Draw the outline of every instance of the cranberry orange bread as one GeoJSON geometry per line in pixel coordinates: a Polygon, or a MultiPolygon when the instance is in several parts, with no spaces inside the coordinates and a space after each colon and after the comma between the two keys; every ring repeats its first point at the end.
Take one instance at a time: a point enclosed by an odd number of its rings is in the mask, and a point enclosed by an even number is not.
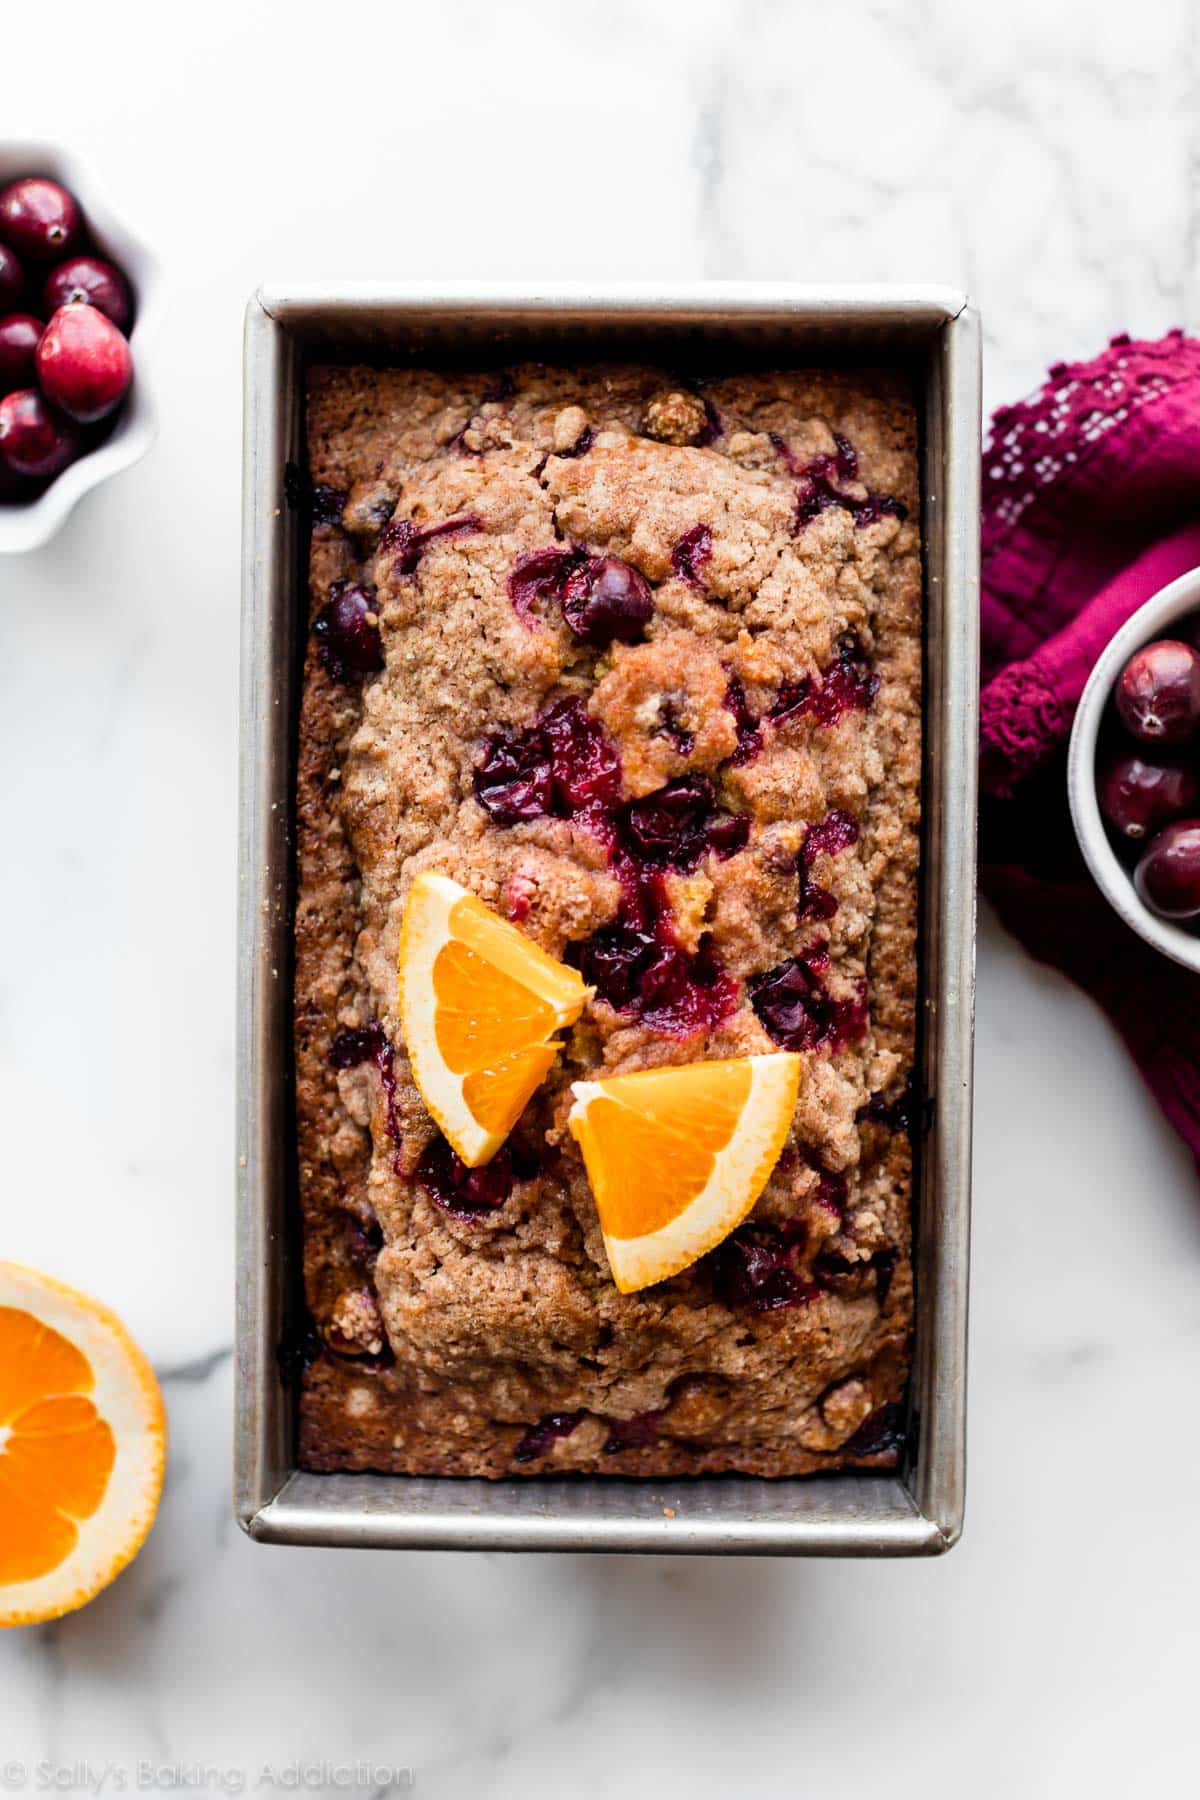
{"type": "Polygon", "coordinates": [[[914,1039],[920,732],[920,578],[914,408],[907,380],[893,372],[751,374],[685,386],[647,367],[529,368],[497,376],[319,367],[308,381],[311,624],[300,722],[295,1026],[300,1180],[310,1332],[300,1403],[303,1466],[494,1477],[564,1471],[659,1476],[734,1470],[774,1476],[896,1463],[911,1325],[910,1152],[905,1115],[914,1039]],[[623,1296],[612,1281],[580,1154],[566,1127],[572,1079],[779,1049],[802,1055],[800,1095],[789,1140],[753,1213],[713,1252],[672,1280],[623,1296]],[[396,1005],[400,915],[420,870],[452,876],[596,989],[549,1076],[494,1159],[468,1172],[436,1131],[410,1076],[396,1005]]]}

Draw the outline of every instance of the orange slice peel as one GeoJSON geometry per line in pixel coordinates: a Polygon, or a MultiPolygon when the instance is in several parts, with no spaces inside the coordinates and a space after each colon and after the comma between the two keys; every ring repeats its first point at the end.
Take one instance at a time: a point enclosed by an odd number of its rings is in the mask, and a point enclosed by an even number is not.
{"type": "Polygon", "coordinates": [[[582,1152],[615,1284],[629,1294],[677,1274],[715,1247],[747,1216],[764,1188],[786,1141],[799,1091],[801,1057],[781,1052],[738,1059],[716,1060],[576,1082],[568,1125],[582,1152]]]}
{"type": "Polygon", "coordinates": [[[575,971],[554,959],[449,877],[422,871],[413,881],[402,922],[399,964],[399,1011],[413,1076],[428,1111],[465,1165],[478,1168],[496,1153],[560,1053],[553,1034],[576,1021],[592,991],[575,971]]]}
{"type": "Polygon", "coordinates": [[[110,1310],[75,1290],[19,1265],[0,1261],[0,1627],[42,1622],[76,1609],[110,1583],[138,1552],[154,1521],[162,1486],[166,1443],[165,1414],[154,1371],[110,1310]]]}

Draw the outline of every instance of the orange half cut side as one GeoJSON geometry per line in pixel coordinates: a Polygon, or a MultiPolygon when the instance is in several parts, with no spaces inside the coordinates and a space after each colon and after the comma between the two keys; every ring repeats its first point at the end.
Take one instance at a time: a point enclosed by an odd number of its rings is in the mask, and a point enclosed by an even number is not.
{"type": "Polygon", "coordinates": [[[0,1627],[39,1622],[77,1609],[108,1584],[135,1555],[153,1523],[162,1486],[166,1432],[161,1395],[149,1364],[112,1313],[83,1294],[18,1265],[0,1262],[0,1627]]]}

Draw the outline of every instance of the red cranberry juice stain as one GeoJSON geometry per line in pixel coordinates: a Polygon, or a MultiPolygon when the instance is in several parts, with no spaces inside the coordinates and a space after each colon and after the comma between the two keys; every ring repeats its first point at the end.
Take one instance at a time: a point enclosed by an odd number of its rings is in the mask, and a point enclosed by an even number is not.
{"type": "Polygon", "coordinates": [[[391,518],[380,536],[379,549],[381,553],[394,555],[396,572],[404,576],[415,574],[427,545],[441,537],[477,534],[485,529],[484,521],[479,514],[469,513],[419,528],[410,520],[391,518]]]}
{"type": "Polygon", "coordinates": [[[713,540],[711,528],[705,524],[696,524],[673,545],[670,557],[672,568],[676,575],[698,590],[703,590],[705,585],[702,570],[712,556],[713,540]]]}
{"type": "Polygon", "coordinates": [[[401,1175],[400,1156],[402,1137],[396,1102],[398,1082],[392,1045],[381,1025],[375,1022],[363,1027],[342,1029],[333,1037],[328,1054],[329,1063],[336,1070],[348,1070],[367,1061],[373,1062],[378,1070],[385,1097],[386,1108],[385,1123],[387,1134],[397,1148],[392,1162],[394,1171],[401,1175]]]}
{"type": "Polygon", "coordinates": [[[545,1416],[536,1424],[527,1429],[517,1444],[512,1457],[514,1463],[522,1464],[545,1456],[558,1439],[569,1436],[583,1419],[583,1411],[553,1413],[545,1416]]]}

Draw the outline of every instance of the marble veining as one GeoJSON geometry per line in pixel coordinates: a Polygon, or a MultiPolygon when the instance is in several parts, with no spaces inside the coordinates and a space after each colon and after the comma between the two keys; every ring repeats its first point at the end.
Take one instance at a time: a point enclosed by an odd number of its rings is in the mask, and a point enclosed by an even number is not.
{"type": "MultiPolygon", "coordinates": [[[[1200,1329],[1200,1205],[1193,1171],[1090,1002],[1022,955],[985,917],[981,941],[969,1503],[965,1541],[941,1564],[768,1563],[278,1551],[249,1544],[231,1520],[232,1110],[240,304],[262,276],[906,278],[964,283],[984,308],[989,403],[1027,391],[1054,359],[1089,354],[1113,332],[1199,322],[1200,16],[1185,0],[1021,0],[989,10],[957,0],[866,0],[856,8],[794,0],[520,0],[329,10],[300,0],[287,13],[214,0],[187,27],[146,0],[115,0],[64,22],[52,82],[9,82],[5,131],[62,135],[162,257],[170,310],[146,376],[158,389],[163,434],[143,465],[87,498],[51,547],[0,567],[0,716],[7,826],[0,981],[0,1117],[5,1125],[5,1252],[93,1289],[122,1311],[161,1369],[173,1433],[169,1484],[159,1525],[137,1565],[81,1616],[0,1640],[0,1787],[14,1791],[346,1792],[435,1796],[820,1795],[1122,1796],[1189,1792],[1199,1566],[1194,1548],[1200,1329]]],[[[42,66],[38,13],[5,19],[8,66],[42,66]]]]}

